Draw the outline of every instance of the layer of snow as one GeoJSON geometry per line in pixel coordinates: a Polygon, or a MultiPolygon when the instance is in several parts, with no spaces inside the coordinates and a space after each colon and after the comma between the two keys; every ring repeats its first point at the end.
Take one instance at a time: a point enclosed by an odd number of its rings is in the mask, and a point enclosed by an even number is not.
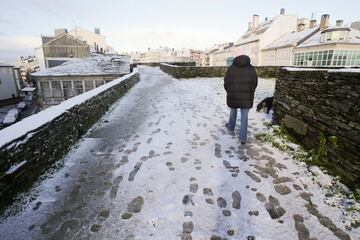
{"type": "MultiPolygon", "coordinates": [[[[357,239],[360,229],[346,230],[349,217],[336,197],[325,197],[326,192],[318,183],[318,179],[323,186],[331,184],[331,179],[313,167],[310,172],[304,164],[294,161],[291,155],[281,152],[267,144],[254,140],[253,135],[267,128],[262,124],[269,121],[272,116],[252,109],[249,113],[249,144],[241,146],[236,135],[225,130],[224,126],[229,116],[229,110],[226,106],[226,97],[221,78],[211,79],[191,79],[179,81],[155,68],[140,67],[142,80],[101,119],[62,161],[64,165],[39,180],[29,192],[25,194],[6,211],[8,217],[0,217],[0,239],[101,239],[166,240],[181,239],[184,222],[193,221],[192,239],[210,239],[213,234],[225,239],[248,239],[252,235],[258,240],[297,240],[299,225],[295,225],[293,214],[301,214],[311,239],[339,240],[330,230],[321,224],[330,220],[353,239],[357,239]],[[291,193],[282,196],[275,190],[272,176],[261,177],[261,182],[254,182],[244,171],[259,175],[255,165],[266,167],[270,161],[287,167],[275,167],[276,173],[281,177],[292,178],[285,185],[291,189],[291,193]],[[256,193],[262,193],[268,202],[270,195],[277,198],[280,205],[287,212],[281,217],[282,223],[270,217],[265,204],[257,199],[256,193]],[[145,200],[140,212],[134,213],[129,220],[120,218],[128,209],[128,204],[139,195],[145,200]],[[329,218],[319,219],[308,212],[305,206],[308,202],[300,196],[303,191],[311,196],[311,202],[316,205],[319,212],[329,218]],[[233,208],[232,194],[236,190],[242,196],[240,209],[233,208]],[[194,204],[183,204],[184,195],[191,195],[194,204]],[[228,201],[223,209],[216,204],[219,197],[228,201]],[[90,232],[94,223],[100,228],[98,232],[90,232]],[[227,234],[228,229],[233,229],[236,234],[230,238],[227,234]],[[204,194],[204,187],[212,190],[211,196],[204,194]],[[231,211],[231,216],[223,216],[224,209],[231,211]],[[228,162],[234,169],[227,169],[223,160],[228,162]],[[250,216],[248,212],[257,210],[259,214],[250,216]],[[297,191],[292,184],[296,184],[304,190],[297,191]],[[206,204],[206,198],[212,199],[214,204],[206,204]],[[192,217],[184,215],[185,211],[191,211],[192,217]],[[231,170],[239,170],[234,178],[231,170]],[[196,191],[190,192],[191,185],[196,187],[196,191]],[[128,178],[138,170],[132,180],[128,178]],[[327,201],[334,201],[334,205],[329,205],[327,201]]],[[[260,79],[255,96],[255,105],[264,98],[273,95],[275,80],[260,79]]],[[[353,216],[359,218],[359,212],[353,216]]]]}
{"type": "Polygon", "coordinates": [[[36,90],[36,88],[34,87],[26,87],[20,90],[23,92],[32,92],[36,90]]]}
{"type": "Polygon", "coordinates": [[[318,31],[319,28],[317,27],[313,27],[315,28],[309,28],[302,30],[304,31],[290,33],[283,36],[279,38],[265,48],[266,51],[266,49],[279,48],[289,46],[297,46],[297,43],[298,45],[300,41],[311,35],[316,31],[318,31]]]}
{"type": "Polygon", "coordinates": [[[330,69],[312,68],[303,68],[289,67],[285,67],[281,69],[283,69],[289,71],[301,71],[318,71],[335,72],[340,72],[347,73],[345,72],[354,73],[360,73],[360,68],[346,68],[334,69],[330,69]]]}
{"type": "Polygon", "coordinates": [[[356,73],[360,73],[360,68],[344,68],[340,69],[332,69],[328,71],[330,72],[345,72],[356,73]]]}
{"type": "Polygon", "coordinates": [[[165,63],[160,63],[160,65],[163,65],[171,67],[181,67],[179,66],[165,63]]]}
{"type": "Polygon", "coordinates": [[[6,172],[5,174],[10,175],[17,171],[17,170],[27,163],[26,159],[25,161],[24,159],[23,161],[15,165],[10,167],[6,172]]]}
{"type": "Polygon", "coordinates": [[[282,69],[289,71],[328,71],[328,69],[311,68],[303,68],[289,67],[285,67],[282,69]]]}
{"type": "Polygon", "coordinates": [[[0,61],[0,67],[13,67],[13,65],[8,64],[4,62],[0,61]]]}
{"type": "Polygon", "coordinates": [[[129,73],[130,69],[129,60],[127,57],[114,55],[91,54],[87,57],[80,59],[69,61],[62,64],[58,66],[34,73],[33,72],[32,76],[51,76],[86,75],[97,75],[118,74],[122,74],[129,73]]]}
{"type": "Polygon", "coordinates": [[[299,48],[326,44],[332,43],[351,44],[360,44],[360,31],[355,29],[351,28],[348,34],[348,38],[345,40],[327,41],[323,43],[322,41],[321,43],[321,31],[315,34],[307,40],[302,43],[298,46],[299,48]]]}
{"type": "Polygon", "coordinates": [[[132,73],[126,75],[85,93],[78,95],[61,103],[61,104],[51,107],[34,115],[28,117],[19,122],[1,130],[0,131],[0,147],[14,140],[27,134],[28,133],[37,129],[45,124],[61,115],[68,110],[105,91],[120,83],[126,79],[138,73],[138,69],[136,67],[132,73]]]}

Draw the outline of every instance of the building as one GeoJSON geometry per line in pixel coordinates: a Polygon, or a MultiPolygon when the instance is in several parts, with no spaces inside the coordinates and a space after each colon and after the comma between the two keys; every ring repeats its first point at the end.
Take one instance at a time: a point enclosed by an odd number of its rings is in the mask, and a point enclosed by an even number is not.
{"type": "Polygon", "coordinates": [[[14,66],[1,62],[0,63],[0,101],[4,100],[13,99],[17,98],[19,96],[20,82],[21,77],[20,70],[19,68],[14,68],[14,66]]]}
{"type": "Polygon", "coordinates": [[[34,73],[30,76],[36,81],[39,95],[43,100],[46,105],[55,105],[65,100],[93,89],[122,76],[129,73],[130,71],[129,59],[127,57],[114,55],[106,55],[93,53],[89,56],[81,59],[75,59],[58,66],[34,73]]]}
{"type": "Polygon", "coordinates": [[[74,58],[81,58],[90,55],[90,49],[89,45],[78,39],[69,34],[66,29],[55,29],[55,37],[42,36],[42,45],[36,49],[37,56],[39,63],[40,69],[42,70],[60,65],[65,62],[73,59],[74,58]]]}
{"type": "Polygon", "coordinates": [[[355,21],[357,22],[352,22],[350,26],[350,28],[352,28],[360,31],[360,21],[355,21]]]}
{"type": "Polygon", "coordinates": [[[16,61],[16,66],[20,68],[22,82],[25,83],[30,83],[30,74],[36,72],[40,70],[39,63],[36,57],[34,56],[22,56],[21,58],[16,61]]]}
{"type": "Polygon", "coordinates": [[[294,66],[303,67],[360,67],[360,31],[350,27],[343,26],[343,21],[341,20],[336,21],[336,26],[332,27],[329,23],[330,19],[330,15],[326,14],[321,17],[320,31],[319,31],[294,49],[294,58],[293,60],[294,66]]]}
{"type": "Polygon", "coordinates": [[[259,15],[253,15],[252,22],[249,22],[248,29],[234,45],[234,48],[229,57],[233,57],[231,54],[239,55],[244,54],[249,56],[253,65],[262,65],[262,50],[267,46],[283,35],[293,32],[297,30],[297,24],[298,20],[297,16],[285,14],[285,10],[281,9],[280,15],[270,19],[266,18],[263,22],[259,23],[259,15]]]}
{"type": "Polygon", "coordinates": [[[190,61],[195,62],[196,66],[202,66],[202,55],[204,54],[203,51],[199,50],[183,48],[182,50],[176,51],[176,55],[177,57],[181,57],[186,59],[190,59],[190,61]]]}
{"type": "Polygon", "coordinates": [[[298,20],[298,26],[297,31],[284,35],[279,38],[267,46],[262,50],[262,62],[261,60],[263,66],[293,66],[293,60],[294,52],[295,48],[318,32],[320,31],[320,27],[316,25],[316,20],[312,20],[309,25],[304,24],[304,19],[298,20]]]}
{"type": "Polygon", "coordinates": [[[161,46],[160,47],[156,49],[152,49],[148,48],[149,49],[145,52],[137,52],[130,54],[131,56],[132,61],[140,63],[150,63],[171,62],[191,62],[191,51],[188,49],[183,49],[179,51],[175,51],[175,50],[176,49],[167,47],[161,46]]]}
{"type": "Polygon", "coordinates": [[[213,50],[210,54],[211,56],[211,66],[226,66],[228,61],[230,57],[231,59],[231,60],[235,57],[235,53],[234,51],[235,49],[233,47],[234,43],[230,42],[226,43],[225,43],[217,45],[217,48],[214,52],[213,50]]]}
{"type": "Polygon", "coordinates": [[[100,29],[95,27],[94,32],[92,32],[87,30],[79,27],[76,27],[70,31],[69,32],[70,35],[90,46],[91,50],[91,52],[106,53],[107,53],[108,49],[109,46],[107,45],[105,36],[104,36],[100,34],[100,29]]]}

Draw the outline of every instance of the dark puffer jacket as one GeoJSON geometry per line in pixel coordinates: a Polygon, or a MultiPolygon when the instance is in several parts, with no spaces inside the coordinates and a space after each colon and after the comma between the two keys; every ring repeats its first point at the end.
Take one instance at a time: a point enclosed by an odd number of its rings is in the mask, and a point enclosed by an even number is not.
{"type": "Polygon", "coordinates": [[[247,55],[242,55],[235,58],[232,65],[228,69],[224,79],[224,87],[227,93],[227,103],[228,107],[233,108],[253,108],[254,93],[258,83],[257,75],[254,67],[250,63],[250,59],[247,55]]]}

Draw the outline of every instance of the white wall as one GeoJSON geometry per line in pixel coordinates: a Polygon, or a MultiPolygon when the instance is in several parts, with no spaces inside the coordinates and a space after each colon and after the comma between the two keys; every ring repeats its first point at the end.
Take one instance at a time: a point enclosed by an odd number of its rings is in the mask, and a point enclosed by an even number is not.
{"type": "Polygon", "coordinates": [[[287,47],[278,49],[263,50],[262,53],[262,65],[265,66],[292,66],[293,64],[293,60],[294,52],[293,54],[294,47],[287,47]]]}
{"type": "Polygon", "coordinates": [[[105,37],[103,35],[97,34],[88,30],[77,27],[75,28],[68,33],[71,35],[77,38],[82,41],[86,41],[86,45],[87,43],[91,48],[95,48],[94,42],[95,43],[97,44],[99,49],[98,48],[99,52],[101,47],[104,53],[107,49],[107,46],[105,37]]]}
{"type": "Polygon", "coordinates": [[[18,93],[14,77],[13,67],[0,67],[0,82],[1,80],[0,87],[0,100],[8,99],[13,98],[13,93],[16,98],[18,95],[18,93]]]}
{"type": "Polygon", "coordinates": [[[266,32],[261,36],[259,44],[260,51],[259,52],[259,60],[258,65],[263,65],[262,60],[262,54],[261,50],[267,46],[280,37],[284,35],[297,30],[297,18],[296,16],[288,15],[281,15],[277,17],[277,18],[272,24],[266,32]]]}
{"type": "Polygon", "coordinates": [[[42,46],[39,47],[35,49],[36,54],[36,58],[38,59],[40,71],[42,71],[46,69],[46,67],[44,55],[42,46]]]}

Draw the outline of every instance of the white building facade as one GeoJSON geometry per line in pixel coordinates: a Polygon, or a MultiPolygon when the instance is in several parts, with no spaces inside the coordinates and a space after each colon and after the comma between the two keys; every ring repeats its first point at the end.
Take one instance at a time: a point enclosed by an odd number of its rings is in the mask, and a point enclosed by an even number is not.
{"type": "Polygon", "coordinates": [[[331,27],[328,23],[329,15],[323,15],[323,18],[327,19],[320,28],[320,31],[294,49],[294,56],[293,58],[294,66],[301,67],[360,67],[360,31],[356,29],[344,26],[342,20],[338,20],[335,27],[331,27]]]}
{"type": "Polygon", "coordinates": [[[298,24],[298,31],[287,34],[279,38],[269,45],[262,50],[262,66],[293,66],[294,50],[298,46],[319,31],[319,26],[316,25],[316,21],[314,19],[311,24],[306,27],[300,21],[298,24]]]}
{"type": "Polygon", "coordinates": [[[78,27],[76,27],[70,31],[69,30],[69,34],[78,39],[84,42],[88,45],[89,45],[91,49],[95,52],[106,53],[108,47],[105,36],[104,36],[100,34],[100,30],[99,28],[95,28],[94,32],[78,27]]]}
{"type": "Polygon", "coordinates": [[[249,22],[249,27],[247,32],[235,43],[234,48],[231,54],[239,55],[243,54],[248,55],[251,59],[252,64],[260,66],[263,65],[262,58],[262,50],[267,46],[280,37],[286,34],[296,31],[298,19],[297,16],[291,15],[286,15],[284,10],[282,9],[280,15],[271,19],[267,19],[263,22],[259,23],[259,16],[254,14],[252,22],[249,22]]]}
{"type": "Polygon", "coordinates": [[[19,95],[20,83],[20,79],[21,77],[20,72],[18,68],[15,68],[11,65],[0,62],[0,100],[4,100],[18,97],[19,95]]]}

